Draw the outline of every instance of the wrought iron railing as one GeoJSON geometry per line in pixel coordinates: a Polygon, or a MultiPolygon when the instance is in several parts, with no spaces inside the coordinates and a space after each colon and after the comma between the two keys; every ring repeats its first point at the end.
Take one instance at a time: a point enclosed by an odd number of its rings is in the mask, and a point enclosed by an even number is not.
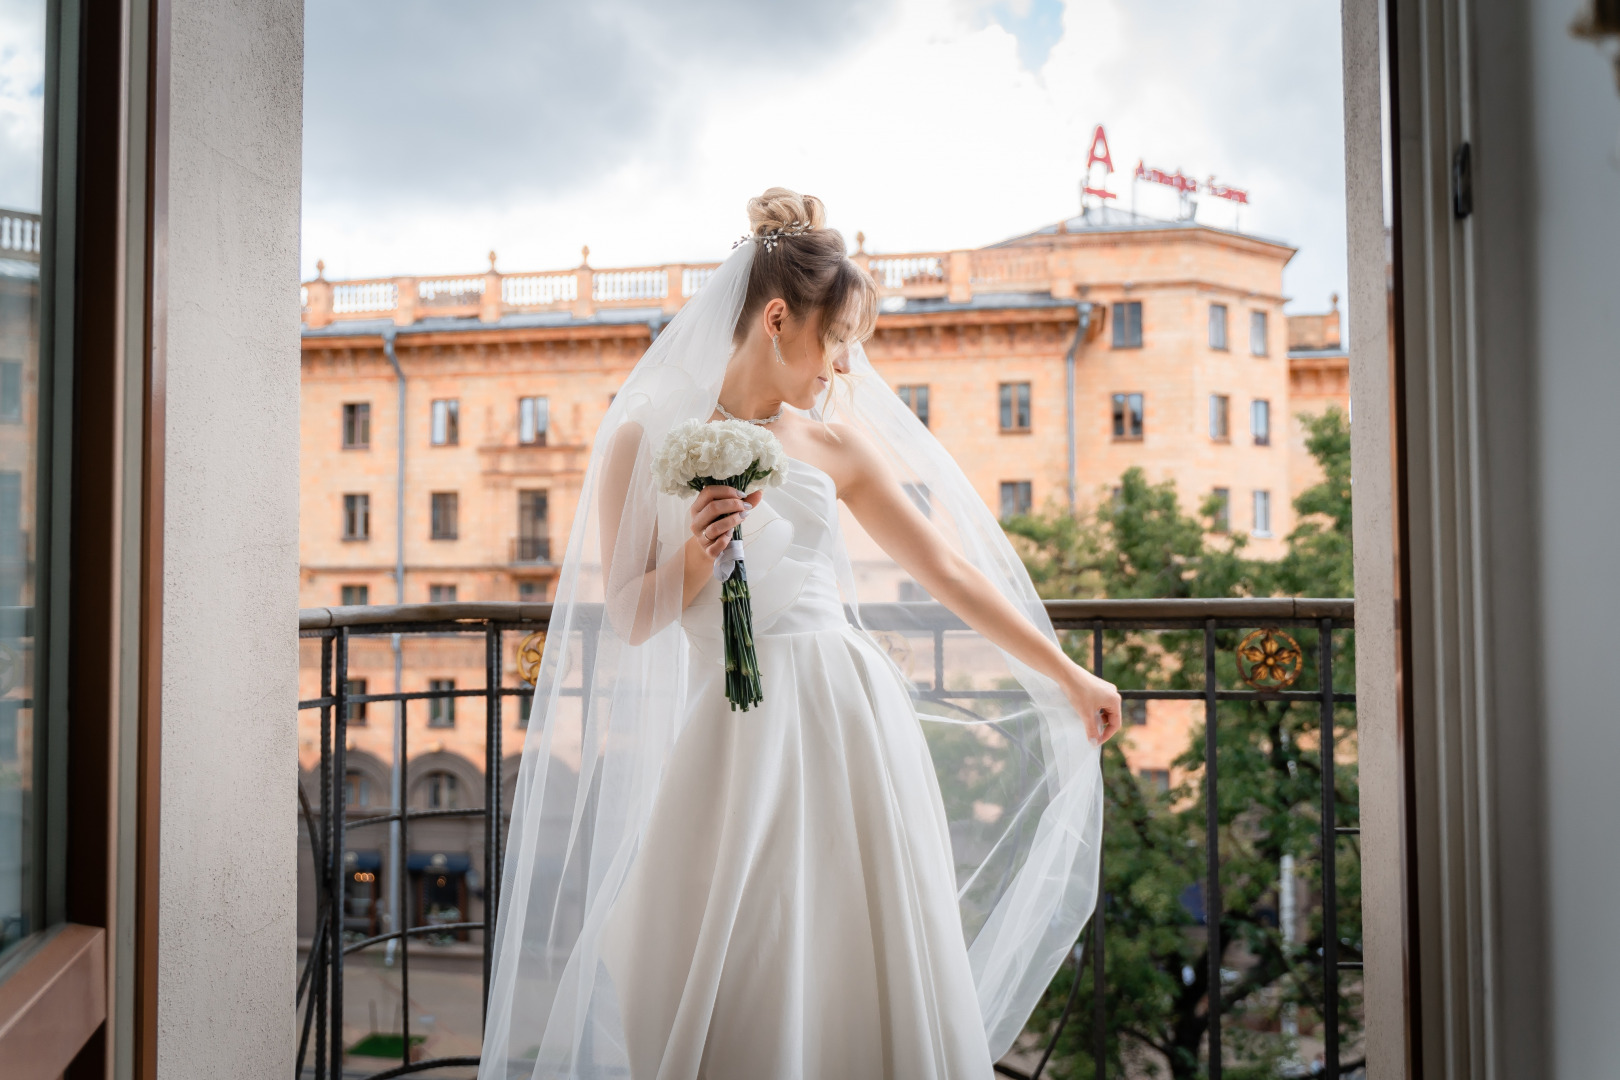
{"type": "MultiPolygon", "coordinates": [[[[301,812],[316,873],[316,924],[296,990],[300,1018],[296,1076],[327,1080],[358,1074],[345,1070],[343,987],[346,957],[380,946],[408,946],[409,939],[481,931],[486,1005],[496,928],[504,835],[503,794],[501,701],[531,694],[529,684],[502,684],[507,635],[521,635],[517,669],[530,677],[551,615],[549,604],[461,603],[310,609],[300,612],[300,637],[320,641],[320,695],[298,705],[320,715],[319,808],[299,789],[301,812]],[[346,791],[347,727],[355,705],[481,697],[486,703],[483,807],[413,809],[403,788],[386,809],[350,811],[346,791]],[[480,920],[396,925],[366,936],[346,932],[347,836],[353,831],[398,823],[394,866],[409,848],[411,823],[446,816],[482,819],[484,899],[480,920]],[[482,636],[484,686],[395,693],[351,694],[350,645],[358,637],[449,634],[482,636]]],[[[1202,634],[1202,686],[1178,689],[1121,689],[1125,701],[1180,700],[1202,702],[1204,722],[1204,793],[1207,863],[1201,894],[1208,956],[1205,1076],[1219,1080],[1223,1066],[1223,964],[1218,743],[1221,702],[1300,702],[1319,709],[1320,792],[1318,796],[1322,931],[1315,962],[1321,982],[1322,1055],[1311,1076],[1348,1077],[1362,1062],[1342,1062],[1340,973],[1361,968],[1360,959],[1340,959],[1337,853],[1339,838],[1359,834],[1357,826],[1340,826],[1336,790],[1335,708],[1352,704],[1355,696],[1334,690],[1335,639],[1353,628],[1353,600],[1267,598],[1263,599],[1047,601],[1046,608],[1057,630],[1088,636],[1093,665],[1103,667],[1106,636],[1152,630],[1202,634]],[[1316,634],[1316,688],[1292,688],[1309,659],[1286,631],[1301,627],[1316,634]],[[1217,677],[1217,660],[1230,649],[1248,689],[1222,688],[1217,677]]],[[[932,677],[916,680],[920,696],[962,712],[984,711],[986,699],[1022,697],[1017,690],[958,690],[947,685],[946,636],[967,629],[935,603],[863,604],[862,623],[875,633],[931,638],[932,677]]],[[[1107,896],[1101,895],[1087,935],[1074,945],[1071,989],[1031,1071],[998,1062],[998,1074],[1031,1080],[1041,1077],[1082,996],[1082,968],[1090,968],[1093,1077],[1107,1076],[1109,1019],[1105,1001],[1107,896]]],[[[397,947],[401,999],[398,1065],[369,1075],[376,1080],[445,1067],[477,1065],[475,1054],[415,1059],[410,1012],[410,948],[397,947]]],[[[398,761],[408,762],[407,725],[400,723],[395,737],[398,761]]],[[[590,697],[584,685],[564,692],[590,697]]]]}

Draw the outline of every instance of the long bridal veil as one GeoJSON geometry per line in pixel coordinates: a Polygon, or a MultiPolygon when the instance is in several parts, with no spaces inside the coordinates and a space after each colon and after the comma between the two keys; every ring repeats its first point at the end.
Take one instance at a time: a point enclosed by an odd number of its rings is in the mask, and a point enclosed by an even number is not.
{"type": "MultiPolygon", "coordinates": [[[[680,615],[686,506],[682,500],[657,494],[650,477],[651,455],[674,423],[713,414],[756,246],[745,241],[656,338],[619,391],[598,430],[558,582],[505,844],[480,1080],[526,1077],[625,1077],[628,1069],[615,993],[599,956],[601,929],[642,842],[662,770],[682,726],[689,657],[680,615]]],[[[838,576],[849,616],[882,644],[914,690],[913,702],[933,757],[950,825],[963,927],[991,1053],[1007,1051],[1092,911],[1098,887],[1102,800],[1099,752],[1057,686],[978,638],[927,598],[844,514],[847,554],[838,576]]],[[[958,549],[1046,634],[1053,632],[1028,575],[983,499],[948,453],[881,379],[856,345],[849,376],[837,379],[821,414],[861,428],[881,447],[944,541],[958,549]]]]}

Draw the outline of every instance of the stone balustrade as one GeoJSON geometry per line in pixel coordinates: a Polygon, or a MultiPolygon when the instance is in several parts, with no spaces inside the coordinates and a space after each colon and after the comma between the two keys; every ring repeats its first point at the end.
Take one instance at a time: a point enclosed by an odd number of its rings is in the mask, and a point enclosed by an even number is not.
{"type": "Polygon", "coordinates": [[[38,263],[40,256],[41,234],[41,220],[39,214],[10,210],[0,210],[0,257],[38,263]]]}
{"type": "MultiPolygon", "coordinates": [[[[402,277],[330,281],[324,278],[324,264],[318,263],[318,277],[302,285],[303,318],[308,328],[317,329],[336,322],[390,319],[398,326],[432,317],[471,317],[494,323],[506,314],[555,311],[586,319],[605,308],[655,308],[666,315],[679,309],[712,275],[719,263],[689,263],[617,268],[595,268],[589,265],[587,247],[576,269],[504,274],[496,270],[493,252],[488,273],[461,277],[402,277]]],[[[977,293],[1045,292],[1068,295],[1061,271],[1068,265],[1059,245],[1038,242],[1030,246],[880,255],[858,250],[852,258],[873,274],[883,297],[938,298],[965,303],[977,293]]]]}

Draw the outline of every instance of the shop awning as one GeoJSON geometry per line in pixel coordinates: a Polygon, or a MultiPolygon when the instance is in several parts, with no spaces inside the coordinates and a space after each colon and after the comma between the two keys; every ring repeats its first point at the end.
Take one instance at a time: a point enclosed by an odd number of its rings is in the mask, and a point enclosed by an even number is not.
{"type": "Polygon", "coordinates": [[[381,869],[382,862],[380,852],[375,850],[363,851],[355,851],[351,850],[345,852],[344,858],[345,870],[349,872],[370,871],[377,871],[381,869]]]}
{"type": "Polygon", "coordinates": [[[407,867],[410,872],[431,872],[468,873],[471,869],[471,859],[467,853],[410,852],[407,858],[407,867]]]}

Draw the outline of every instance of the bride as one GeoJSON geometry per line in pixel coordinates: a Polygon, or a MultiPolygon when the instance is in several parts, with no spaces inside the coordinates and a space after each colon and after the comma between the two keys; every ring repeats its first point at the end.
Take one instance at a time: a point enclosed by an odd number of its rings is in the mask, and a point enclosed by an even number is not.
{"type": "Polygon", "coordinates": [[[655,340],[607,410],[595,443],[559,582],[518,780],[501,890],[480,1078],[629,1076],[635,1080],[823,1077],[986,1078],[1016,1036],[1095,905],[1102,816],[1098,749],[1120,726],[1119,694],[1065,656],[1013,550],[961,470],[868,365],[860,344],[876,323],[876,289],[813,198],[775,187],[747,204],[752,231],[655,340]],[[748,495],[711,486],[690,503],[655,492],[650,460],[670,427],[693,416],[767,424],[790,456],[784,485],[748,495]],[[741,523],[764,703],[734,713],[724,697],[720,596],[712,565],[741,523]],[[909,578],[937,603],[887,604],[909,578]]]}

